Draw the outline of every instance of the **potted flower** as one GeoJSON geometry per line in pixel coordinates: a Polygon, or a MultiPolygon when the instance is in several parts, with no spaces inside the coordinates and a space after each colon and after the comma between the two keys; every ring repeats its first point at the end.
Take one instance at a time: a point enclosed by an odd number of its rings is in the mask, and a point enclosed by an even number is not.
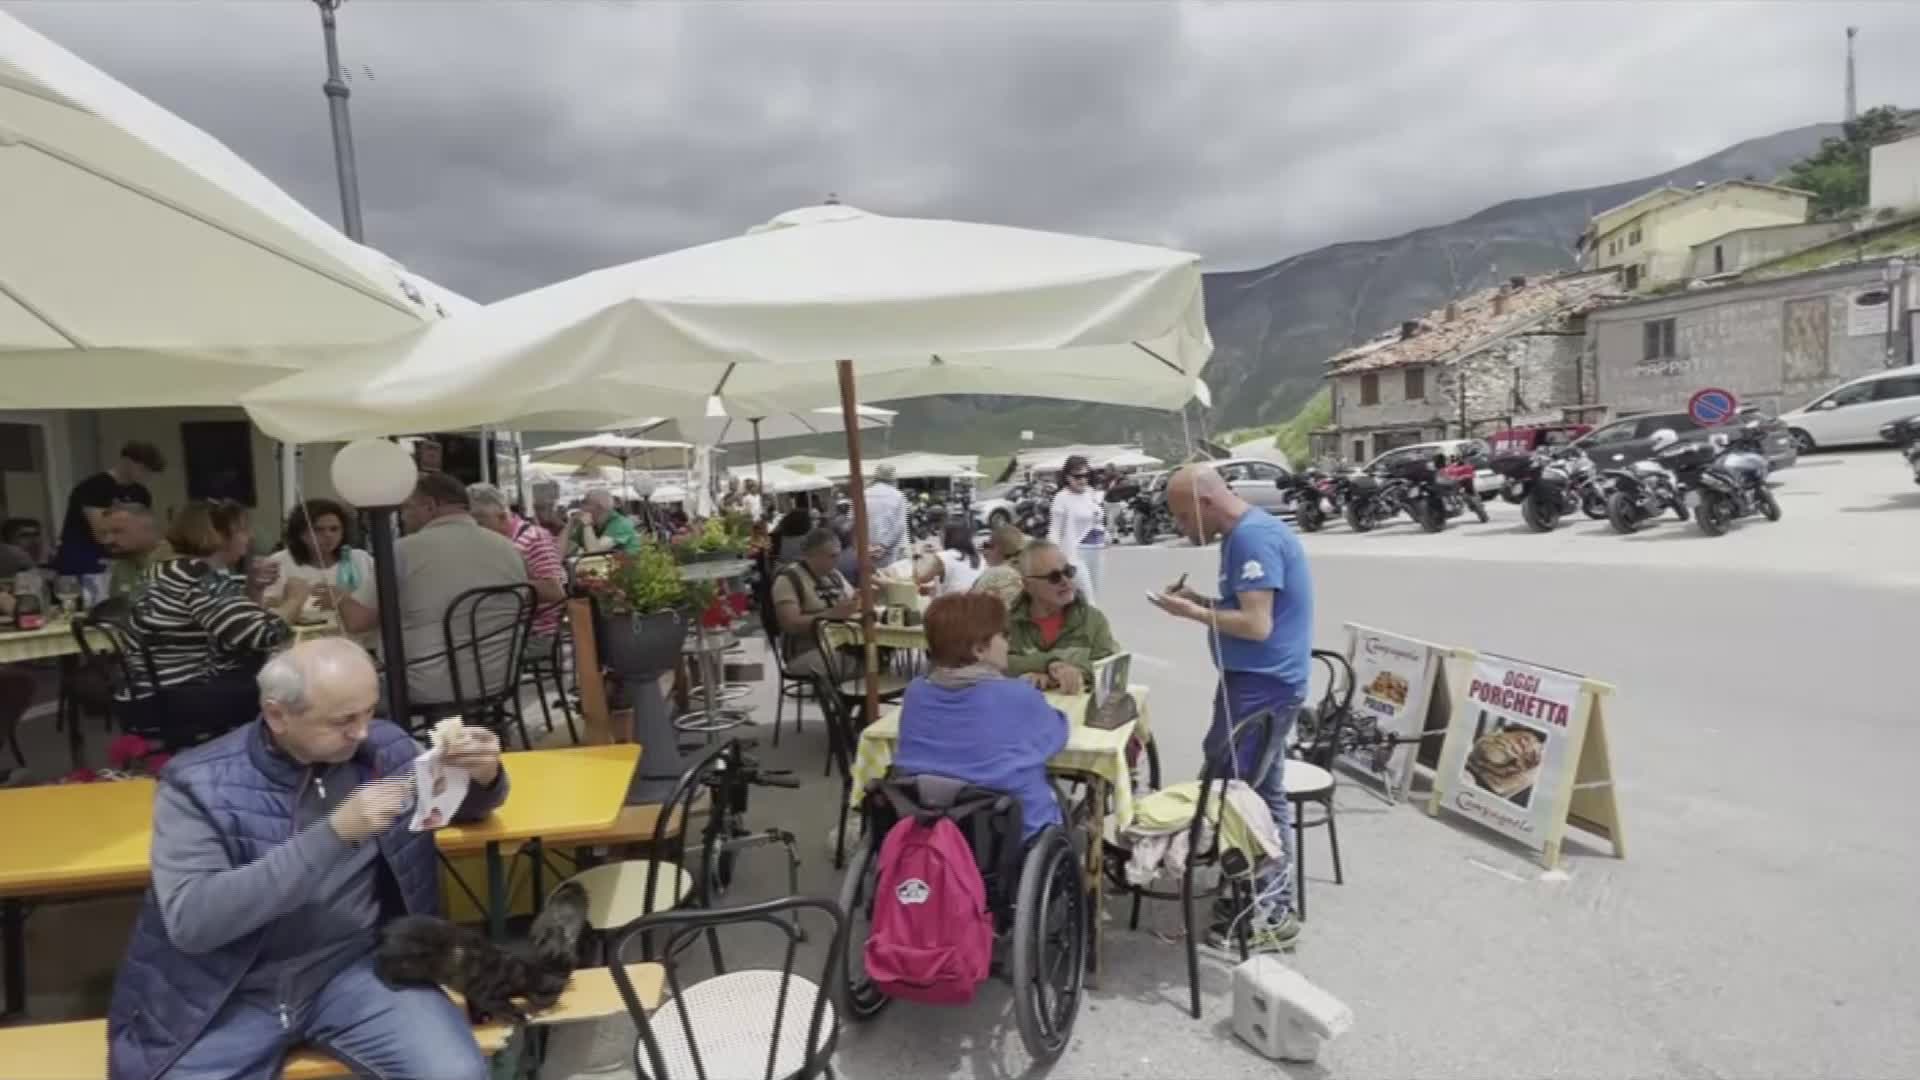
{"type": "Polygon", "coordinates": [[[722,517],[709,517],[684,540],[675,544],[675,556],[680,562],[689,563],[720,561],[744,557],[747,547],[747,536],[743,533],[735,533],[722,517]]]}
{"type": "Polygon", "coordinates": [[[623,675],[646,679],[673,669],[685,637],[686,623],[683,608],[689,597],[673,554],[661,544],[644,538],[636,554],[617,554],[603,572],[582,574],[581,584],[596,605],[608,665],[623,675]]]}

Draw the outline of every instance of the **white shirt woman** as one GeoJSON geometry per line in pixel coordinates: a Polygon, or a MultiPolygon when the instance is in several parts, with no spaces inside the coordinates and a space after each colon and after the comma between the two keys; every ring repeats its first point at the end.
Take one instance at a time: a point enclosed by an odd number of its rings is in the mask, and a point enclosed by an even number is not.
{"type": "Polygon", "coordinates": [[[936,596],[967,592],[988,566],[975,548],[970,528],[961,522],[947,525],[943,538],[944,546],[934,557],[923,560],[923,564],[916,576],[921,584],[934,583],[936,596]]]}
{"type": "Polygon", "coordinates": [[[1077,455],[1069,459],[1062,471],[1064,483],[1053,499],[1050,512],[1049,539],[1059,547],[1076,569],[1075,580],[1083,599],[1090,604],[1095,603],[1095,569],[1082,549],[1091,541],[1103,553],[1105,541],[1105,521],[1102,495],[1091,488],[1089,470],[1085,459],[1077,455]]]}

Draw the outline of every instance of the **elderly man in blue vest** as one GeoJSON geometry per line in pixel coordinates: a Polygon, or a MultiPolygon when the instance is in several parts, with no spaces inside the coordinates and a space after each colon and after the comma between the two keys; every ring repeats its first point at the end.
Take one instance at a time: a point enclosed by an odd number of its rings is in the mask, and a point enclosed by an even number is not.
{"type": "MultiPolygon", "coordinates": [[[[115,985],[109,1019],[109,1075],[114,1080],[236,1080],[277,1076],[282,1058],[297,1044],[317,1045],[362,1075],[383,1080],[483,1080],[488,1070],[464,1017],[438,989],[389,989],[373,974],[372,957],[380,924],[403,913],[438,913],[438,877],[432,832],[412,832],[404,819],[413,803],[410,765],[421,749],[402,729],[374,715],[379,696],[375,670],[363,650],[343,638],[305,643],[270,660],[259,674],[263,713],[255,722],[175,759],[160,778],[153,819],[152,880],[115,985]]],[[[483,818],[505,800],[508,787],[495,737],[468,728],[447,759],[467,769],[473,782],[455,821],[483,818]]]]}

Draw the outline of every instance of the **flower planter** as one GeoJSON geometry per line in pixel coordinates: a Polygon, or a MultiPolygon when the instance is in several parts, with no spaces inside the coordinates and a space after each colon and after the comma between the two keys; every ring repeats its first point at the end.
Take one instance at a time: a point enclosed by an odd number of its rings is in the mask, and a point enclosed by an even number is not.
{"type": "Polygon", "coordinates": [[[608,616],[603,623],[605,639],[601,644],[609,667],[624,677],[639,679],[654,677],[671,670],[677,663],[686,634],[686,622],[680,612],[669,610],[642,616],[608,616]]]}

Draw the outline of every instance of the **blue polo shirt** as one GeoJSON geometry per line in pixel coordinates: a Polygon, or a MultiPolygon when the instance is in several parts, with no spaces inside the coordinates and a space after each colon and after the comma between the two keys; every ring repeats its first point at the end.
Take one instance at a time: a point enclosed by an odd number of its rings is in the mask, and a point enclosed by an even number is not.
{"type": "Polygon", "coordinates": [[[1282,683],[1303,695],[1309,685],[1312,642],[1312,585],[1304,551],[1295,533],[1282,521],[1258,507],[1248,509],[1221,542],[1218,590],[1220,608],[1239,610],[1239,593],[1263,590],[1273,590],[1273,628],[1265,640],[1255,641],[1224,634],[1217,634],[1218,660],[1225,672],[1262,675],[1282,683]]]}

